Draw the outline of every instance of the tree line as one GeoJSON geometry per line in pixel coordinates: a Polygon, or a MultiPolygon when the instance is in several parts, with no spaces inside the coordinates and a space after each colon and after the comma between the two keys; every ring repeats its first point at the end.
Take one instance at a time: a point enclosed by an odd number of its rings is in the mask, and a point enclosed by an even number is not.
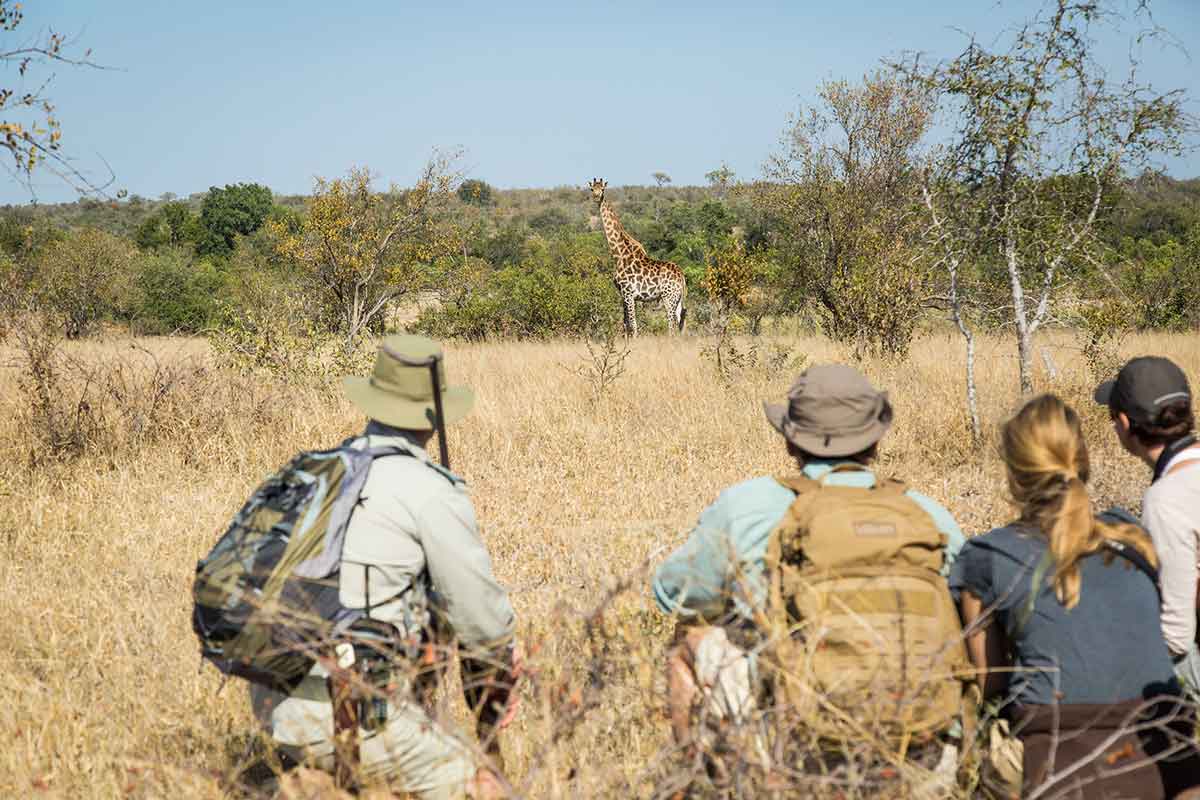
{"type": "MultiPolygon", "coordinates": [[[[21,273],[12,285],[41,282],[58,285],[56,303],[68,308],[75,297],[92,301],[71,315],[71,336],[84,335],[104,321],[124,323],[143,333],[200,333],[216,325],[242,301],[246,280],[255,276],[290,285],[304,276],[280,253],[275,235],[299,230],[312,197],[275,195],[264,185],[223,186],[185,199],[102,201],[86,199],[70,204],[0,207],[0,248],[7,271],[21,273]],[[108,285],[108,298],[94,287],[108,285]]],[[[712,186],[624,186],[609,189],[624,225],[655,256],[676,261],[689,277],[689,299],[704,325],[726,306],[747,330],[763,316],[802,316],[834,338],[896,338],[898,325],[944,317],[943,303],[931,286],[927,296],[913,293],[921,308],[890,325],[879,320],[856,290],[896,296],[882,258],[839,262],[807,252],[820,243],[787,241],[798,234],[798,224],[772,229],[768,203],[784,199],[753,196],[754,191],[784,190],[761,183],[737,187],[722,199],[712,186]],[[732,287],[719,281],[731,274],[732,287]]],[[[447,335],[471,338],[587,334],[591,318],[616,319],[617,297],[607,295],[611,260],[583,187],[499,190],[479,179],[469,179],[444,199],[446,216],[455,223],[455,243],[407,275],[397,299],[420,292],[438,292],[442,310],[424,321],[447,335]],[[560,295],[561,309],[539,306],[532,295],[560,295]],[[593,289],[603,296],[592,306],[585,296],[593,289]]],[[[1115,296],[1128,303],[1124,324],[1136,330],[1187,330],[1200,322],[1193,298],[1200,295],[1200,179],[1176,179],[1152,170],[1124,179],[1109,189],[1096,229],[1105,269],[1072,286],[1070,309],[1054,321],[1084,325],[1088,305],[1109,302],[1115,296]]],[[[983,327],[1003,325],[1002,318],[990,318],[981,304],[983,327]]],[[[323,326],[335,333],[336,321],[323,326]]]]}
{"type": "MultiPolygon", "coordinates": [[[[1122,23],[1105,4],[1057,0],[992,47],[968,39],[959,55],[932,63],[916,55],[899,58],[856,81],[827,81],[813,104],[799,108],[761,174],[740,180],[724,163],[708,173],[706,187],[679,187],[662,171],[647,176],[654,185],[613,188],[609,193],[626,229],[655,257],[677,262],[689,282],[689,320],[703,330],[758,332],[766,321],[798,318],[859,352],[902,358],[921,326],[946,321],[962,334],[970,366],[977,332],[1001,330],[1015,339],[1022,391],[1030,391],[1033,339],[1045,325],[1076,325],[1097,354],[1129,329],[1186,329],[1197,325],[1194,299],[1200,291],[1200,180],[1173,180],[1152,168],[1163,157],[1187,152],[1195,127],[1180,91],[1159,91],[1137,79],[1137,62],[1118,78],[1110,78],[1092,52],[1098,29],[1122,23]]],[[[455,155],[435,153],[413,185],[378,187],[365,167],[316,182],[311,197],[281,197],[254,183],[228,186],[188,198],[96,200],[50,207],[8,208],[0,215],[4,278],[29,307],[58,310],[66,336],[81,336],[107,318],[148,333],[217,331],[228,349],[258,366],[274,364],[280,344],[329,340],[343,357],[357,351],[365,338],[400,323],[437,336],[470,338],[588,335],[612,329],[619,314],[607,248],[591,203],[582,187],[499,191],[480,178],[460,175],[455,155]],[[415,321],[397,313],[418,297],[427,300],[415,321]]]]}

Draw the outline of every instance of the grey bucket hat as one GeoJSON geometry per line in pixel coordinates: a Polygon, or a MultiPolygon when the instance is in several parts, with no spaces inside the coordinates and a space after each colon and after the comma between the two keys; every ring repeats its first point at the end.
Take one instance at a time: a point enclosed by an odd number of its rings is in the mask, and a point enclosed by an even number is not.
{"type": "Polygon", "coordinates": [[[788,393],[786,404],[764,404],[764,411],[772,426],[794,445],[813,455],[830,457],[847,456],[863,451],[880,440],[891,426],[892,408],[885,392],[875,389],[863,375],[852,367],[834,364],[810,367],[797,378],[788,393]]]}

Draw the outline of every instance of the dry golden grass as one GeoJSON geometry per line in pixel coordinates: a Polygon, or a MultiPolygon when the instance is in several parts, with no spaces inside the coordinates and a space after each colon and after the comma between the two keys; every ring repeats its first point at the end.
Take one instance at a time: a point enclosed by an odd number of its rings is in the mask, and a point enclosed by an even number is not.
{"type": "MultiPolygon", "coordinates": [[[[141,344],[179,372],[149,421],[92,408],[108,431],[96,451],[66,463],[29,468],[34,426],[15,366],[0,372],[0,737],[0,795],[16,797],[225,797],[254,740],[243,686],[201,666],[190,625],[192,568],[257,481],[298,449],[330,445],[361,427],[361,417],[336,394],[240,378],[213,368],[202,343],[144,339],[141,344]]],[[[789,469],[781,442],[762,418],[760,400],[783,396],[792,374],[750,369],[731,382],[721,382],[701,350],[707,339],[638,339],[623,377],[596,403],[588,382],[569,371],[585,351],[575,342],[454,345],[449,348],[450,379],[477,387],[478,410],[450,433],[452,465],[469,480],[499,577],[512,589],[522,637],[538,651],[529,659],[541,676],[527,692],[523,714],[503,740],[513,783],[530,797],[649,796],[669,739],[661,708],[659,658],[670,629],[649,600],[637,569],[680,543],[700,510],[729,482],[789,469]],[[633,576],[633,588],[616,598],[606,616],[608,666],[588,676],[582,619],[618,581],[633,576]],[[563,723],[577,702],[596,704],[576,726],[563,723]]],[[[897,421],[882,450],[882,466],[947,505],[970,534],[1005,520],[1009,512],[993,447],[995,427],[1016,405],[1016,367],[1009,340],[983,341],[980,378],[989,445],[972,449],[962,413],[962,346],[957,338],[935,336],[921,341],[906,364],[867,363],[864,371],[892,393],[897,421]]],[[[1144,468],[1117,450],[1104,415],[1090,404],[1091,379],[1069,334],[1050,343],[1060,376],[1041,387],[1058,391],[1085,413],[1092,450],[1096,502],[1136,505],[1147,478],[1144,468]]],[[[123,358],[126,383],[145,387],[150,357],[115,340],[83,345],[73,351],[87,365],[123,358]]],[[[1200,376],[1200,348],[1194,335],[1133,337],[1124,350],[1167,354],[1200,376]]],[[[783,340],[812,363],[839,359],[839,350],[822,339],[783,340]]]]}

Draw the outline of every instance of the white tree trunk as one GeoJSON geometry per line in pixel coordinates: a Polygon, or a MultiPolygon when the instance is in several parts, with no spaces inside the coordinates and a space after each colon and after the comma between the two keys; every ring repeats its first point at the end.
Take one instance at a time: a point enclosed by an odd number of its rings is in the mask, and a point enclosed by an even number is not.
{"type": "Polygon", "coordinates": [[[981,425],[978,410],[978,396],[975,372],[975,336],[963,313],[963,300],[960,294],[959,277],[960,258],[954,248],[934,205],[932,193],[927,186],[922,186],[923,197],[939,239],[945,249],[945,254],[942,262],[946,267],[949,279],[949,291],[948,298],[952,319],[965,341],[966,347],[966,358],[965,371],[967,407],[973,442],[978,444],[982,437],[981,425]]]}
{"type": "Polygon", "coordinates": [[[1011,229],[1005,235],[1004,254],[1010,280],[1010,288],[1013,306],[1013,316],[1017,339],[1020,386],[1022,395],[1032,394],[1033,389],[1033,355],[1032,338],[1034,330],[1029,324],[1025,304],[1025,295],[1019,268],[1020,262],[1016,247],[1015,235],[1011,229]]]}

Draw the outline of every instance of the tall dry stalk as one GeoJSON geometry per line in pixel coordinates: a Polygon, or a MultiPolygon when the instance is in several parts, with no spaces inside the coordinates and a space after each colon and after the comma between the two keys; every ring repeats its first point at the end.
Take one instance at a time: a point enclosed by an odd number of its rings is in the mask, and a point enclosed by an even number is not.
{"type": "MultiPolygon", "coordinates": [[[[242,685],[201,668],[190,621],[193,568],[255,485],[300,449],[334,444],[364,424],[354,408],[334,393],[262,377],[246,377],[214,366],[203,341],[137,340],[167,369],[188,376],[158,403],[152,435],[131,437],[130,397],[154,398],[154,362],[123,339],[64,344],[63,355],[93,366],[96,381],[126,376],[133,395],[91,391],[107,444],[70,461],[30,467],[26,454],[36,441],[16,368],[0,370],[0,531],[0,713],[0,796],[230,798],[261,751],[242,685]]],[[[501,740],[510,781],[525,798],[647,797],[696,771],[679,765],[662,712],[662,657],[673,631],[646,594],[645,571],[681,542],[700,512],[724,487],[751,476],[784,473],[790,467],[780,439],[763,418],[760,400],[782,398],[795,374],[752,370],[727,382],[716,379],[697,339],[643,337],[629,355],[627,371],[599,405],[584,381],[565,380],[559,365],[579,358],[578,341],[449,345],[448,377],[477,389],[476,411],[449,431],[456,467],[469,483],[498,576],[510,589],[533,678],[526,684],[524,712],[501,740]]],[[[946,423],[961,406],[962,350],[949,330],[918,341],[905,365],[868,357],[860,366],[895,402],[896,420],[882,447],[880,466],[948,506],[969,534],[1009,519],[1002,469],[990,447],[976,447],[964,427],[946,423]]],[[[1142,465],[1121,454],[1102,411],[1090,405],[1091,378],[1070,334],[1045,336],[1061,373],[1056,387],[1082,412],[1091,450],[1097,503],[1136,506],[1147,479],[1142,465]]],[[[980,334],[976,351],[983,441],[1016,402],[1016,363],[1000,354],[1002,340],[980,334]]],[[[1159,352],[1200,375],[1200,345],[1193,336],[1131,336],[1122,353],[1159,352]]],[[[456,677],[436,696],[447,722],[471,730],[456,677]]],[[[822,338],[778,340],[816,364],[837,360],[839,349],[822,338]]],[[[81,373],[64,372],[70,391],[81,391],[81,373]]],[[[0,352],[0,365],[17,359],[10,345],[0,352]]]]}

